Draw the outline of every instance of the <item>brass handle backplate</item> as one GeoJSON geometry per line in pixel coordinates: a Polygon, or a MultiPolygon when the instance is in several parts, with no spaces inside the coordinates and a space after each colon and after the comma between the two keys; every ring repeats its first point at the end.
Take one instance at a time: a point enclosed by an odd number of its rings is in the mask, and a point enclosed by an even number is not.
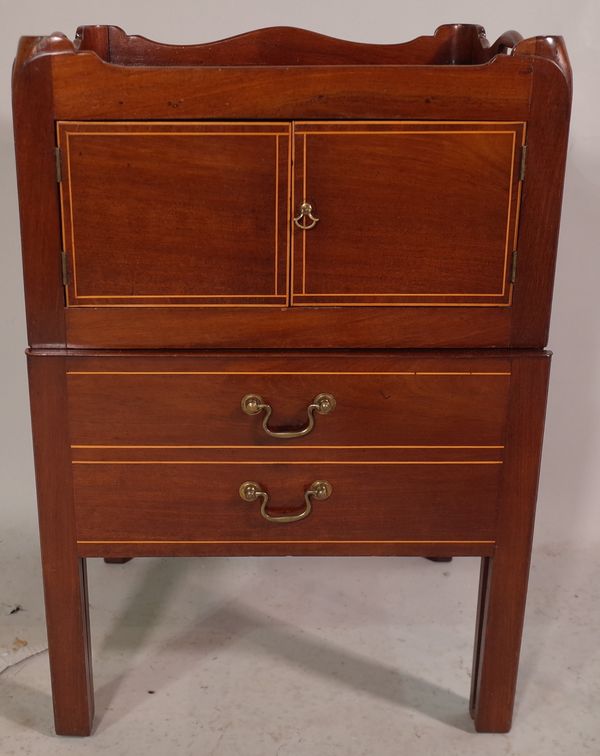
{"type": "Polygon", "coordinates": [[[320,219],[313,214],[313,207],[310,202],[304,201],[300,206],[298,215],[293,218],[295,225],[302,230],[308,230],[314,227],[319,220],[320,219]]]}
{"type": "Polygon", "coordinates": [[[304,492],[304,499],[305,505],[303,510],[299,514],[275,516],[268,513],[267,508],[269,500],[269,495],[256,481],[247,481],[242,484],[239,489],[239,494],[242,500],[248,502],[253,502],[259,499],[261,500],[261,505],[260,512],[263,518],[270,522],[281,523],[289,523],[298,521],[306,518],[312,512],[312,499],[324,500],[330,497],[333,490],[331,484],[327,481],[318,480],[313,482],[309,488],[304,492]]]}
{"type": "Polygon", "coordinates": [[[243,397],[241,401],[241,406],[244,413],[248,415],[253,415],[258,414],[264,410],[265,414],[263,420],[262,426],[265,432],[270,436],[278,438],[295,438],[305,436],[311,432],[315,425],[314,413],[324,415],[328,414],[334,410],[336,405],[335,399],[332,394],[322,393],[317,395],[307,407],[308,421],[306,426],[296,431],[277,431],[271,430],[268,426],[268,422],[272,412],[272,408],[270,404],[266,403],[260,395],[254,394],[249,394],[243,397]]]}

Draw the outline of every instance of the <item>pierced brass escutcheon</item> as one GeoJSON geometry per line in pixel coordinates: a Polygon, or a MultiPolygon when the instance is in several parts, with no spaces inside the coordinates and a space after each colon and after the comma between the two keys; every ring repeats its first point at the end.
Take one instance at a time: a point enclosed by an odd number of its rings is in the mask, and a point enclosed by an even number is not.
{"type": "Polygon", "coordinates": [[[333,490],[332,485],[327,481],[318,480],[313,482],[309,488],[304,492],[304,496],[305,506],[302,512],[296,515],[288,515],[274,516],[269,514],[267,510],[269,499],[269,495],[256,481],[247,481],[241,484],[239,491],[240,498],[244,501],[249,502],[253,502],[259,499],[261,500],[261,505],[260,512],[263,518],[270,522],[281,523],[289,523],[298,521],[306,518],[312,512],[312,499],[325,500],[330,497],[333,490]]]}
{"type": "Polygon", "coordinates": [[[277,438],[295,438],[305,436],[311,432],[315,425],[314,413],[325,415],[333,411],[336,405],[335,399],[332,394],[323,393],[319,393],[307,407],[308,421],[305,427],[297,431],[273,431],[268,426],[268,421],[272,413],[272,408],[270,404],[266,403],[260,395],[254,394],[249,394],[243,397],[241,401],[241,408],[244,413],[251,416],[258,414],[264,410],[265,414],[262,425],[263,429],[269,436],[277,438]]]}
{"type": "Polygon", "coordinates": [[[319,220],[320,219],[313,214],[313,205],[305,200],[300,206],[298,215],[293,218],[295,225],[302,230],[308,230],[314,227],[319,220]],[[311,222],[307,223],[306,224],[306,219],[311,222]]]}

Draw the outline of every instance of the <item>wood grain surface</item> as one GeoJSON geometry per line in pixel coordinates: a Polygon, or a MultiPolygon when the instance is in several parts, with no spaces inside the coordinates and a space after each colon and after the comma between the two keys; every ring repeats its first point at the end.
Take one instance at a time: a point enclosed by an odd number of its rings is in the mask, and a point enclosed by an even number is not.
{"type": "Polygon", "coordinates": [[[106,61],[115,64],[138,65],[198,66],[241,65],[317,65],[378,64],[464,64],[485,62],[523,38],[516,32],[506,32],[494,43],[488,42],[483,27],[473,24],[447,24],[438,27],[432,36],[422,36],[408,42],[396,44],[373,44],[344,40],[302,29],[290,27],[276,27],[261,29],[214,42],[195,45],[163,44],[138,35],[129,35],[118,26],[82,26],[77,31],[78,49],[93,51],[106,61]]]}
{"type": "Polygon", "coordinates": [[[294,229],[292,254],[294,306],[449,305],[508,306],[512,298],[511,259],[517,244],[516,224],[519,207],[521,147],[525,139],[524,123],[416,122],[294,122],[294,210],[305,200],[313,204],[320,222],[309,230],[294,229]]]}
{"type": "Polygon", "coordinates": [[[69,264],[68,306],[108,306],[116,304],[187,304],[243,306],[248,305],[280,306],[287,304],[289,227],[289,124],[254,124],[224,123],[198,124],[151,124],[62,123],[58,124],[58,143],[63,151],[65,174],[61,189],[65,243],[69,264]]]}
{"type": "Polygon", "coordinates": [[[67,735],[89,735],[92,727],[94,708],[86,563],[77,552],[73,499],[73,489],[67,426],[64,421],[66,404],[65,357],[60,355],[39,357],[29,354],[28,358],[29,382],[43,576],[50,668],[56,733],[67,735]]]}
{"type": "Polygon", "coordinates": [[[279,353],[272,355],[254,353],[251,363],[246,356],[151,357],[69,358],[68,367],[70,435],[73,446],[191,446],[234,450],[238,447],[313,448],[423,445],[503,445],[511,367],[509,359],[420,359],[400,354],[388,357],[367,354],[306,356],[279,353]],[[299,439],[273,439],[262,428],[263,413],[251,417],[241,410],[241,399],[248,394],[257,394],[273,407],[269,425],[273,431],[299,430],[307,424],[307,406],[321,393],[333,394],[337,407],[328,415],[316,415],[314,431],[299,439]]]}
{"type": "Polygon", "coordinates": [[[508,414],[508,438],[501,488],[496,550],[492,558],[483,558],[482,566],[472,682],[471,709],[476,729],[481,732],[507,732],[511,727],[525,610],[545,415],[550,359],[524,358],[514,361],[510,406],[508,414]]]}
{"type": "Polygon", "coordinates": [[[310,464],[265,462],[216,464],[190,461],[157,463],[146,460],[142,462],[86,462],[73,464],[75,506],[78,544],[85,547],[86,542],[167,541],[174,553],[181,541],[228,545],[234,554],[238,541],[253,541],[258,554],[261,542],[284,541],[290,544],[319,541],[322,555],[328,554],[328,542],[346,544],[350,554],[355,544],[367,549],[370,542],[386,542],[421,541],[426,552],[427,542],[474,542],[486,546],[495,541],[495,524],[501,460],[478,462],[453,461],[351,464],[316,461],[310,464]],[[267,521],[260,515],[260,502],[245,502],[239,497],[238,488],[247,480],[256,481],[269,495],[268,511],[272,516],[297,515],[305,509],[304,493],[316,479],[330,482],[334,491],[328,500],[313,500],[311,515],[300,521],[282,524],[267,521]]]}

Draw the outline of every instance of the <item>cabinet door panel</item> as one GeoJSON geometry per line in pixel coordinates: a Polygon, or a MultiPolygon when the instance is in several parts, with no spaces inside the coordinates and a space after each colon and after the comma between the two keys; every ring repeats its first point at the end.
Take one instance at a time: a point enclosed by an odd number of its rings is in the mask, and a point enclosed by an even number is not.
{"type": "Polygon", "coordinates": [[[295,124],[294,212],[305,202],[309,202],[318,221],[310,230],[293,229],[293,303],[297,305],[434,305],[509,306],[511,301],[511,258],[516,245],[520,191],[519,168],[524,132],[523,123],[305,122],[295,124]]]}
{"type": "Polygon", "coordinates": [[[64,241],[69,269],[68,306],[186,306],[285,305],[287,301],[287,275],[289,168],[289,125],[285,123],[84,123],[62,122],[57,126],[64,175],[61,187],[64,241]]]}

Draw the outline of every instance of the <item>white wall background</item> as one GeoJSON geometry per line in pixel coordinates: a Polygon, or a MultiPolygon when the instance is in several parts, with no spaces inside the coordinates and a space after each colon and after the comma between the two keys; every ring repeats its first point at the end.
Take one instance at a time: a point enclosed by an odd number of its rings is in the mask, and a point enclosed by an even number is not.
{"type": "MultiPolygon", "coordinates": [[[[26,344],[10,102],[10,69],[19,36],[63,32],[72,37],[78,24],[110,23],[163,42],[186,43],[209,41],[270,25],[293,25],[348,39],[371,42],[401,42],[432,31],[441,23],[466,22],[483,24],[491,40],[507,29],[516,28],[522,35],[562,34],[566,40],[574,71],[575,92],[550,344],[554,355],[538,513],[536,543],[548,545],[569,542],[585,545],[600,542],[600,296],[600,177],[599,99],[600,65],[598,58],[599,0],[505,0],[501,1],[455,0],[451,3],[433,0],[304,0],[202,1],[184,0],[104,0],[100,2],[56,0],[52,2],[0,0],[0,27],[4,32],[0,53],[0,360],[0,521],[28,529],[36,539],[36,515],[24,351],[26,344]]],[[[0,549],[3,535],[0,523],[0,549]]]]}

